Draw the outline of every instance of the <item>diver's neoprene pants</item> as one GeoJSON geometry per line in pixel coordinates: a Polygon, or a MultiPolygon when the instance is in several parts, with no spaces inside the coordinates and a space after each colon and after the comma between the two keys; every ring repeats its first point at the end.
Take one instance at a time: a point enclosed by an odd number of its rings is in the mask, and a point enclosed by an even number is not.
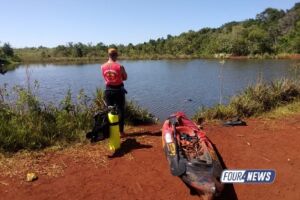
{"type": "Polygon", "coordinates": [[[125,102],[125,94],[123,90],[121,89],[110,89],[106,88],[105,93],[105,100],[107,104],[107,106],[112,106],[116,105],[118,110],[119,118],[119,124],[121,134],[123,131],[124,133],[124,120],[125,102]]]}

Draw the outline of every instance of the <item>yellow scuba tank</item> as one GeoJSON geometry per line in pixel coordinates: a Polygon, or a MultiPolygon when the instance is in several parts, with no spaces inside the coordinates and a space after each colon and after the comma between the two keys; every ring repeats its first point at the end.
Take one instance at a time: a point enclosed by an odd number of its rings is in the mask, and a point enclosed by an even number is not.
{"type": "Polygon", "coordinates": [[[117,113],[118,112],[111,111],[108,113],[109,129],[109,149],[112,151],[114,151],[120,148],[120,138],[119,121],[119,117],[117,113]]]}

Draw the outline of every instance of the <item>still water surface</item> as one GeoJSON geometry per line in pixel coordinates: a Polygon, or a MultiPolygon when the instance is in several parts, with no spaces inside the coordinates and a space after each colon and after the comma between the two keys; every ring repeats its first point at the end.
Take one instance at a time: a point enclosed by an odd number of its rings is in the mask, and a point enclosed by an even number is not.
{"type": "MultiPolygon", "coordinates": [[[[170,113],[180,110],[185,112],[191,117],[200,106],[211,106],[220,102],[220,96],[222,103],[228,102],[229,97],[239,92],[249,85],[254,84],[257,80],[262,78],[267,81],[287,77],[293,78],[292,65],[297,61],[287,60],[230,60],[222,64],[217,60],[210,60],[201,59],[197,60],[170,60],[148,61],[120,61],[125,67],[128,74],[128,80],[124,83],[128,92],[127,98],[135,101],[141,106],[146,108],[152,113],[162,120],[167,117],[170,113]]],[[[37,80],[40,85],[39,94],[42,99],[48,101],[59,102],[70,88],[75,97],[82,88],[91,98],[97,87],[105,87],[101,76],[99,64],[69,65],[39,64],[31,64],[27,66],[31,81],[37,80]]],[[[10,86],[17,84],[22,85],[26,85],[26,65],[22,65],[14,70],[0,76],[0,85],[6,83],[10,86]]]]}

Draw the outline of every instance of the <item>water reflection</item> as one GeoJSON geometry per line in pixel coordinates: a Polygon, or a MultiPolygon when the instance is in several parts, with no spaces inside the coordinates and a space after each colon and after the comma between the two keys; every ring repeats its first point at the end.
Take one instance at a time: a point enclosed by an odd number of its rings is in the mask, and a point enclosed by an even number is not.
{"type": "Polygon", "coordinates": [[[4,69],[4,66],[0,65],[0,74],[4,75],[7,71],[8,70],[4,69]]]}
{"type": "Polygon", "coordinates": [[[5,75],[8,71],[12,71],[16,69],[17,67],[18,69],[18,65],[14,64],[0,64],[0,74],[5,75]]]}

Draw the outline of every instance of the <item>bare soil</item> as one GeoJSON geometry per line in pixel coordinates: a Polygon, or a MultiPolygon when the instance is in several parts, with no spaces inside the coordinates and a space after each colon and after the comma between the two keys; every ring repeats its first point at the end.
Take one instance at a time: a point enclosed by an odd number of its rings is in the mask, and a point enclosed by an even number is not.
{"type": "MultiPolygon", "coordinates": [[[[60,149],[52,149],[40,152],[20,153],[10,157],[0,156],[0,199],[23,199],[30,199],[34,200],[53,199],[61,200],[68,199],[166,199],[174,200],[178,199],[199,199],[199,196],[191,195],[188,187],[178,178],[171,175],[167,162],[162,150],[161,141],[160,125],[153,125],[128,129],[129,136],[122,139],[122,148],[118,154],[112,155],[107,149],[104,141],[93,145],[88,143],[60,149]],[[35,172],[38,176],[38,180],[31,182],[25,182],[26,172],[35,172]]],[[[226,167],[230,169],[276,169],[276,178],[274,184],[241,184],[227,185],[223,195],[217,199],[227,199],[254,200],[261,199],[274,200],[278,199],[293,200],[300,198],[300,185],[298,180],[300,176],[300,156],[299,152],[300,140],[300,114],[289,118],[272,120],[262,119],[247,119],[247,126],[235,127],[225,127],[219,124],[205,124],[204,129],[210,139],[216,147],[226,167]]]]}

